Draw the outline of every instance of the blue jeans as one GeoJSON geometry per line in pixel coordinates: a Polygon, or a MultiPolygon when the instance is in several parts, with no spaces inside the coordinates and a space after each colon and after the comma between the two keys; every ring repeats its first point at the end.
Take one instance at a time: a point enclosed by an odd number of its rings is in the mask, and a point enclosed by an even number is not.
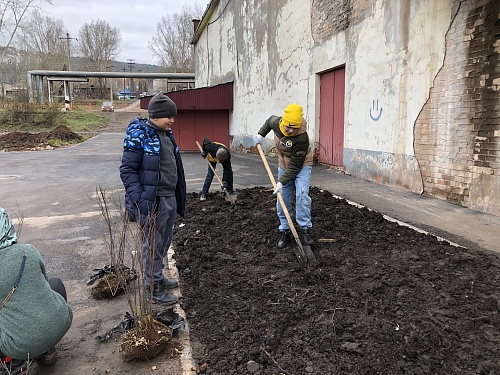
{"type": "MultiPolygon", "coordinates": [[[[311,166],[304,166],[294,179],[290,180],[286,185],[284,185],[281,193],[287,209],[292,219],[292,205],[294,193],[295,193],[295,205],[296,209],[295,214],[295,219],[297,223],[301,228],[306,227],[312,227],[311,216],[311,199],[309,195],[309,191],[312,168],[311,166]]],[[[290,229],[289,225],[279,200],[277,200],[277,212],[280,222],[279,231],[290,229]]],[[[278,180],[284,172],[284,169],[278,167],[278,180]]]]}
{"type": "Polygon", "coordinates": [[[145,273],[145,284],[147,291],[152,281],[155,285],[164,279],[163,270],[163,260],[167,255],[168,250],[172,241],[174,223],[176,218],[177,204],[175,196],[170,197],[157,197],[157,214],[155,222],[155,227],[144,226],[144,238],[142,246],[142,260],[145,273]],[[151,263],[151,255],[153,255],[153,259],[151,263]],[[155,247],[151,250],[150,245],[155,247]]]}
{"type": "MultiPolygon", "coordinates": [[[[208,169],[205,181],[204,182],[201,193],[205,195],[207,195],[214,177],[214,173],[211,167],[207,166],[208,169]]],[[[226,188],[229,193],[233,193],[233,176],[231,171],[228,175],[227,181],[225,181],[227,185],[226,188]]],[[[215,170],[217,163],[215,162],[210,162],[210,163],[215,170]]]]}

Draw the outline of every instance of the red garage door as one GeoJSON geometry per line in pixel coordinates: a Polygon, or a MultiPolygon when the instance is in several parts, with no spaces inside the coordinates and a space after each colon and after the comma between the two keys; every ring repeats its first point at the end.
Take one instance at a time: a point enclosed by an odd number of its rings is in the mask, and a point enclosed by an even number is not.
{"type": "MultiPolygon", "coordinates": [[[[181,151],[200,151],[194,142],[198,141],[201,145],[205,136],[214,141],[224,143],[228,148],[230,139],[229,126],[229,114],[233,107],[233,83],[230,82],[214,86],[175,91],[165,93],[176,103],[177,109],[177,115],[172,129],[177,143],[181,151]]],[[[141,107],[146,110],[151,97],[141,98],[141,107]]]]}
{"type": "Polygon", "coordinates": [[[321,75],[320,80],[320,118],[319,141],[319,163],[335,166],[343,166],[344,114],[345,69],[341,68],[321,75]]]}
{"type": "Polygon", "coordinates": [[[224,143],[228,148],[230,139],[229,132],[229,114],[227,110],[197,111],[193,111],[179,110],[172,129],[177,143],[181,151],[200,151],[194,142],[198,141],[201,145],[205,136],[214,141],[224,143]]]}

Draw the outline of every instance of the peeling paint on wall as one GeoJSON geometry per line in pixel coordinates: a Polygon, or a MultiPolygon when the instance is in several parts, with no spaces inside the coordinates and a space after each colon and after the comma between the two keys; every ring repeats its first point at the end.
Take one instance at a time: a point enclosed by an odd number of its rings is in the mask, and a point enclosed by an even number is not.
{"type": "Polygon", "coordinates": [[[422,192],[422,183],[418,164],[414,156],[408,155],[401,155],[384,152],[370,151],[366,150],[344,149],[344,162],[346,170],[358,177],[386,185],[411,191],[417,193],[422,192]]]}
{"type": "Polygon", "coordinates": [[[313,0],[237,1],[221,0],[196,44],[196,86],[209,86],[234,78],[234,110],[230,115],[231,148],[249,147],[253,135],[270,115],[280,115],[287,103],[298,102],[304,107],[310,137],[316,145],[319,139],[320,74],[345,66],[344,161],[346,171],[356,176],[445,199],[458,204],[487,212],[497,212],[499,203],[488,194],[498,194],[500,161],[498,120],[500,78],[497,71],[500,46],[498,41],[500,5],[499,0],[337,0],[325,1],[313,0]]]}

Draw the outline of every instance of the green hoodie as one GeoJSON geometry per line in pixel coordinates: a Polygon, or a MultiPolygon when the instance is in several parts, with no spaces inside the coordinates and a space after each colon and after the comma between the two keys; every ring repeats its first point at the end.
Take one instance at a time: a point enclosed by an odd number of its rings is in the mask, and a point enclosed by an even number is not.
{"type": "Polygon", "coordinates": [[[73,318],[72,310],[61,295],[53,291],[49,285],[44,262],[39,252],[34,246],[17,244],[17,236],[5,210],[0,207],[0,306],[12,289],[22,264],[23,257],[26,253],[26,263],[18,286],[10,298],[0,310],[0,351],[9,356],[16,359],[22,359],[33,358],[42,354],[57,344],[69,329],[73,318]]]}

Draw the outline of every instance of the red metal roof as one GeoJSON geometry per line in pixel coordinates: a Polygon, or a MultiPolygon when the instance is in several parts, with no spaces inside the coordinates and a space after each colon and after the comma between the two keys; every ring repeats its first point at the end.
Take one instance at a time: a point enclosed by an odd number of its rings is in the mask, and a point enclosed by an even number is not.
{"type": "MultiPolygon", "coordinates": [[[[176,105],[178,110],[210,110],[233,109],[233,82],[228,82],[230,83],[221,84],[214,86],[182,90],[165,93],[168,97],[172,99],[176,105]]],[[[141,98],[140,105],[141,109],[147,109],[150,99],[151,101],[152,96],[149,96],[141,98]]]]}

